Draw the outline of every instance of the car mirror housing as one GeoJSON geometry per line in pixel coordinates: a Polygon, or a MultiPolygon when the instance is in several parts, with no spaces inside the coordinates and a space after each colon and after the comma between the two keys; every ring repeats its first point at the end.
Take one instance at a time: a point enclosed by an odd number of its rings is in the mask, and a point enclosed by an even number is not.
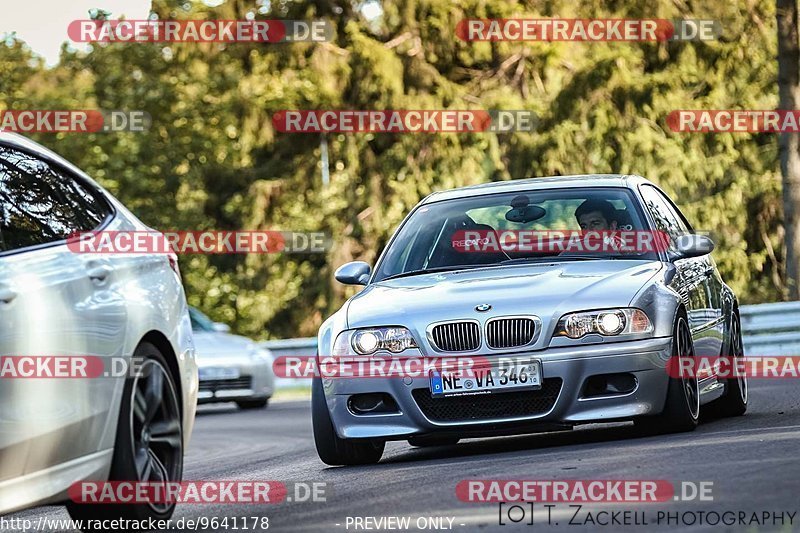
{"type": "Polygon", "coordinates": [[[676,239],[675,246],[676,258],[691,258],[709,254],[714,250],[715,246],[714,242],[708,237],[704,235],[690,234],[681,236],[676,239]]]}
{"type": "Polygon", "coordinates": [[[227,333],[231,331],[230,325],[222,323],[216,322],[213,325],[213,327],[214,331],[223,333],[227,333]]]}
{"type": "Polygon", "coordinates": [[[362,261],[353,261],[345,264],[339,267],[335,272],[334,276],[337,281],[343,284],[350,285],[366,285],[369,279],[371,269],[370,265],[362,261]]]}

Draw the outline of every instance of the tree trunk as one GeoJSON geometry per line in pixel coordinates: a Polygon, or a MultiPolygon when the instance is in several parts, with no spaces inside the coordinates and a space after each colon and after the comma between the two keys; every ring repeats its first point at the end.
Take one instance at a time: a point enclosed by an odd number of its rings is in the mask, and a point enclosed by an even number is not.
{"type": "MultiPolygon", "coordinates": [[[[800,226],[798,219],[800,215],[800,134],[780,132],[779,150],[782,177],[786,256],[785,263],[786,267],[785,276],[789,297],[796,300],[800,299],[800,226]]],[[[778,36],[778,72],[779,106],[780,110],[797,110],[800,103],[800,42],[798,38],[798,9],[797,0],[776,0],[778,36]]]]}

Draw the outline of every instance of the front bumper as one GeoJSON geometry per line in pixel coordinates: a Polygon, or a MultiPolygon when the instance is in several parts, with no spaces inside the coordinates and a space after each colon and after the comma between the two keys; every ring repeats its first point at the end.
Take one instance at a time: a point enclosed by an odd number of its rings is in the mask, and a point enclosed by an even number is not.
{"type": "Polygon", "coordinates": [[[416,435],[445,434],[463,437],[530,432],[553,427],[567,427],[577,424],[631,419],[639,416],[658,414],[663,410],[669,378],[665,368],[671,352],[671,337],[559,348],[515,353],[515,357],[527,356],[541,360],[544,385],[541,391],[507,392],[475,397],[475,404],[461,396],[447,410],[447,416],[441,417],[442,409],[431,410],[431,402],[449,402],[450,397],[425,401],[424,395],[429,388],[429,380],[425,378],[347,378],[323,379],[325,395],[334,426],[340,438],[380,438],[388,440],[403,440],[416,435]],[[617,373],[633,374],[637,386],[630,392],[600,395],[587,395],[585,386],[591,376],[617,373]],[[355,414],[348,405],[351,395],[381,392],[392,396],[398,407],[397,412],[382,414],[355,414]],[[487,402],[505,402],[506,408],[494,409],[487,402]],[[469,411],[473,408],[482,410],[479,417],[469,411]],[[520,403],[530,403],[529,409],[521,408],[520,403]],[[519,394],[540,395],[534,402],[534,396],[518,396],[519,394]],[[463,419],[458,416],[459,410],[463,411],[463,419]],[[517,396],[503,398],[510,393],[517,396]]]}
{"type": "Polygon", "coordinates": [[[221,360],[204,361],[199,370],[200,375],[198,397],[198,404],[202,404],[246,400],[262,399],[271,397],[274,392],[274,375],[268,361],[231,361],[221,360]],[[234,372],[236,377],[208,377],[204,375],[207,369],[223,369],[234,372]]]}

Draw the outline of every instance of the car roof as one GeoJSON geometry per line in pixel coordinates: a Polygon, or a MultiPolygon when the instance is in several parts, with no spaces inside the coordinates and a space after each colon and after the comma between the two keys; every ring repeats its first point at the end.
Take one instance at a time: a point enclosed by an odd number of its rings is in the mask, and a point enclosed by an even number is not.
{"type": "Polygon", "coordinates": [[[27,151],[41,154],[50,152],[49,150],[29,139],[19,134],[0,129],[0,143],[24,149],[27,151]]]}
{"type": "Polygon", "coordinates": [[[609,187],[618,187],[633,188],[642,183],[652,183],[648,180],[638,175],[604,174],[586,174],[579,175],[540,177],[486,183],[442,191],[435,192],[427,196],[420,204],[426,204],[446,200],[479,196],[483,195],[505,193],[566,188],[609,187]]]}

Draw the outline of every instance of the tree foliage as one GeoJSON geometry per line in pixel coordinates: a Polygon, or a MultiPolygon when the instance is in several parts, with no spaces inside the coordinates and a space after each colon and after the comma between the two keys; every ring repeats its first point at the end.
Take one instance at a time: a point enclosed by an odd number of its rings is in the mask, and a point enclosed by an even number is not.
{"type": "Polygon", "coordinates": [[[206,43],[96,44],[86,53],[63,48],[59,65],[48,69],[13,35],[0,48],[0,108],[145,110],[154,118],[146,133],[42,134],[34,136],[90,173],[149,225],[164,229],[279,229],[329,232],[335,245],[327,255],[182,256],[181,266],[189,300],[217,320],[231,322],[239,332],[262,338],[309,335],[352,292],[332,282],[332,271],[352,258],[373,262],[404,214],[428,192],[489,181],[559,174],[604,172],[644,174],[675,198],[698,229],[710,231],[719,243],[715,256],[724,277],[745,303],[784,298],[782,225],[777,140],[772,134],[691,134],[670,132],[665,116],[674,109],[771,109],[777,106],[774,9],[770,0],[720,3],[575,0],[485,2],[481,0],[384,0],[378,18],[366,19],[359,3],[344,1],[251,2],[229,0],[216,7],[173,0],[155,0],[152,12],[161,19],[328,18],[336,26],[333,42],[268,45],[206,43]],[[537,131],[500,134],[364,134],[327,136],[331,184],[322,186],[319,135],[277,133],[271,125],[271,114],[282,109],[528,109],[540,118],[537,131]],[[466,17],[714,18],[722,21],[723,37],[714,42],[576,43],[463,42],[455,37],[456,22],[466,17]]]}

